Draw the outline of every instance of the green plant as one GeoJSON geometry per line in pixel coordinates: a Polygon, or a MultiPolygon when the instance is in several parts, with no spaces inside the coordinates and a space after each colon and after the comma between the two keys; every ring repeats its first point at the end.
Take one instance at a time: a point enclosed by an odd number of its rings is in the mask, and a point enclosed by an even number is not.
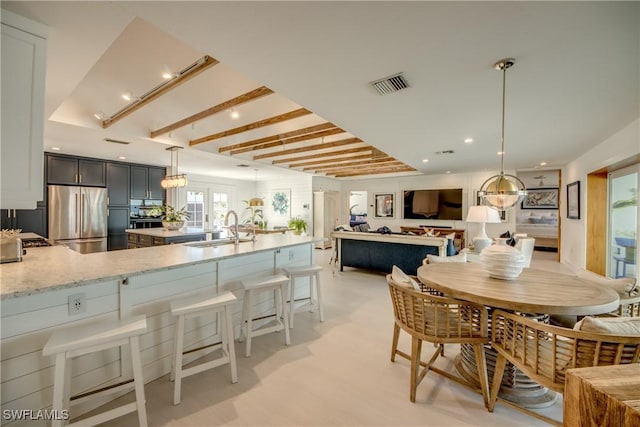
{"type": "Polygon", "coordinates": [[[159,206],[151,211],[151,215],[162,215],[162,220],[172,222],[179,222],[188,219],[190,215],[184,206],[178,210],[170,205],[166,204],[162,206],[159,206]]]}
{"type": "Polygon", "coordinates": [[[288,227],[294,229],[296,234],[300,234],[307,231],[307,224],[305,220],[299,217],[294,217],[296,218],[291,218],[288,223],[288,227]]]}
{"type": "Polygon", "coordinates": [[[241,224],[245,226],[251,225],[250,226],[258,225],[259,228],[262,228],[264,221],[263,214],[263,210],[260,206],[252,205],[250,200],[242,200],[247,205],[244,212],[244,218],[241,224]]]}

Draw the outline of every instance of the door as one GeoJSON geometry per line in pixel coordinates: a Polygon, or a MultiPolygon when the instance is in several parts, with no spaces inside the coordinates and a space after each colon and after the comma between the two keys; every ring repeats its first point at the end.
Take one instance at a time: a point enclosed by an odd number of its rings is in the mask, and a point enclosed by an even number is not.
{"type": "Polygon", "coordinates": [[[107,207],[106,196],[107,192],[105,188],[100,188],[82,187],[80,196],[81,224],[81,238],[94,238],[107,236],[107,207]]]}
{"type": "Polygon", "coordinates": [[[638,243],[638,232],[640,228],[638,209],[638,189],[640,185],[640,164],[609,173],[609,257],[608,276],[613,278],[626,277],[638,277],[637,265],[638,261],[637,249],[638,243]]]}
{"type": "MultiPolygon", "coordinates": [[[[187,227],[206,228],[219,228],[223,225],[224,217],[229,210],[231,194],[229,189],[216,186],[204,186],[200,187],[189,187],[186,192],[187,199],[186,203],[187,211],[191,214],[187,223],[187,227]]],[[[242,211],[238,214],[242,217],[242,211]]]]}
{"type": "Polygon", "coordinates": [[[49,238],[53,240],[74,239],[80,238],[80,217],[78,213],[80,208],[80,187],[50,185],[48,194],[49,206],[49,218],[48,220],[49,238]]]}

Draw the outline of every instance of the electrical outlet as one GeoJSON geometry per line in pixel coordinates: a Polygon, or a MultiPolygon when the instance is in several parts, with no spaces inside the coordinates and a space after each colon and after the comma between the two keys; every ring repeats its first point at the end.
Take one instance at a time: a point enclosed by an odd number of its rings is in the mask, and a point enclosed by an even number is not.
{"type": "Polygon", "coordinates": [[[77,293],[79,294],[68,295],[68,311],[69,315],[74,315],[84,313],[86,312],[86,297],[85,293],[77,293]]]}

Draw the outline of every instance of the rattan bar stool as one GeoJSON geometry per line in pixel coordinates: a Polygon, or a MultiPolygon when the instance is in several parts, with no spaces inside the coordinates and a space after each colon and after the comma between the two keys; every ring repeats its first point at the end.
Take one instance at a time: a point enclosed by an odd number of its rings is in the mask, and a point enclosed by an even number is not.
{"type": "Polygon", "coordinates": [[[280,331],[284,329],[285,341],[286,346],[290,344],[289,328],[285,297],[286,287],[289,281],[289,277],[280,274],[243,280],[241,284],[244,290],[244,294],[240,341],[246,340],[245,356],[250,358],[251,352],[251,343],[252,337],[260,336],[268,333],[280,331]],[[267,291],[272,291],[274,300],[275,312],[275,325],[262,327],[253,331],[254,312],[253,314],[253,300],[256,294],[267,291]]]}
{"type": "MultiPolygon", "coordinates": [[[[96,425],[137,410],[139,426],[147,427],[147,419],[145,405],[144,385],[140,355],[139,336],[147,330],[146,316],[139,316],[127,320],[105,321],[89,323],[57,330],[50,338],[43,349],[43,356],[55,355],[55,369],[53,391],[53,411],[59,414],[64,410],[68,411],[71,404],[78,404],[91,398],[122,391],[133,386],[135,393],[135,401],[68,425],[96,425]],[[92,391],[83,393],[74,397],[70,397],[71,368],[72,359],[83,355],[129,344],[132,364],[133,379],[92,391]]],[[[52,420],[52,427],[62,426],[64,421],[60,419],[52,420]]]]}
{"type": "Polygon", "coordinates": [[[295,306],[294,308],[295,298],[295,282],[297,278],[309,277],[310,311],[313,312],[315,307],[313,295],[315,287],[316,298],[319,314],[320,322],[324,321],[321,286],[320,285],[320,273],[322,270],[322,266],[311,264],[313,265],[284,267],[283,270],[288,276],[290,280],[289,287],[290,294],[289,295],[289,327],[293,328],[294,322],[295,306]]]}
{"type": "Polygon", "coordinates": [[[178,405],[181,401],[181,384],[183,378],[226,364],[230,364],[231,372],[231,382],[236,384],[238,380],[232,320],[232,308],[238,300],[232,292],[225,292],[212,297],[198,295],[171,302],[171,312],[173,316],[177,316],[175,331],[174,350],[171,376],[174,381],[174,405],[178,405]],[[185,320],[202,316],[211,313],[218,314],[216,328],[221,337],[221,342],[215,343],[184,351],[184,338],[185,320]],[[208,349],[221,344],[222,350],[222,356],[213,360],[183,369],[183,355],[202,350],[208,349]]]}

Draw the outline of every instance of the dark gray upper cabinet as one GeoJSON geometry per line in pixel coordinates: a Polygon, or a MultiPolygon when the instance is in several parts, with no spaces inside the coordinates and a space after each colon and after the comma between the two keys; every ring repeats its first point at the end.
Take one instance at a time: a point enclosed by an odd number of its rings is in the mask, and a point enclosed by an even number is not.
{"type": "Polygon", "coordinates": [[[107,181],[108,197],[108,202],[110,206],[129,206],[130,178],[130,167],[128,164],[112,163],[107,163],[106,166],[107,181]]]}
{"type": "Polygon", "coordinates": [[[163,168],[132,165],[131,168],[131,193],[130,195],[132,199],[147,199],[164,200],[165,196],[165,192],[161,185],[161,182],[165,175],[165,169],[163,168]]]}
{"type": "Polygon", "coordinates": [[[97,160],[82,159],[71,157],[63,156],[47,155],[47,184],[72,185],[95,186],[105,187],[106,183],[106,173],[105,162],[97,160]]]}
{"type": "Polygon", "coordinates": [[[161,181],[165,178],[166,172],[164,168],[149,167],[149,189],[150,195],[149,199],[165,200],[165,191],[161,185],[161,181]]]}

